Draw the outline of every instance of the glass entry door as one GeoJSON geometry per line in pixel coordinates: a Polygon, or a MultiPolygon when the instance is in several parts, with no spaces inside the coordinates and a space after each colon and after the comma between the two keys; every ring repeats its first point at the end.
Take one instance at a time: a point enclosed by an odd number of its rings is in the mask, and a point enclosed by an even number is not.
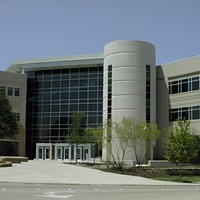
{"type": "Polygon", "coordinates": [[[38,159],[43,160],[49,160],[50,158],[50,147],[39,147],[38,150],[38,159]]]}
{"type": "Polygon", "coordinates": [[[88,148],[84,148],[83,155],[83,159],[85,160],[89,160],[89,149],[88,148]]]}
{"type": "Polygon", "coordinates": [[[67,160],[69,159],[69,148],[68,147],[64,147],[64,159],[67,160]]]}
{"type": "Polygon", "coordinates": [[[50,158],[50,148],[48,147],[44,147],[45,151],[45,160],[49,160],[50,158]]]}
{"type": "Polygon", "coordinates": [[[38,158],[39,160],[43,160],[43,147],[39,147],[38,150],[38,158]]]}
{"type": "Polygon", "coordinates": [[[62,147],[58,147],[57,150],[57,158],[58,160],[62,160],[62,147]]]}
{"type": "Polygon", "coordinates": [[[37,143],[36,146],[36,159],[41,160],[51,160],[52,158],[52,150],[53,152],[52,144],[50,143],[37,143]]]}
{"type": "Polygon", "coordinates": [[[60,160],[68,160],[69,158],[69,147],[58,147],[57,150],[57,159],[60,160]]]}

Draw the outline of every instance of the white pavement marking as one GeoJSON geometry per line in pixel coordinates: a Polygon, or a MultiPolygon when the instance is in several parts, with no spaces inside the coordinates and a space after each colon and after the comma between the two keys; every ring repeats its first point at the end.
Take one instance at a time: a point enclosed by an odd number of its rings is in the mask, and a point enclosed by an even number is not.
{"type": "Polygon", "coordinates": [[[68,193],[75,193],[72,191],[68,192],[70,191],[66,191],[60,192],[62,191],[57,191],[55,192],[47,192],[43,195],[34,195],[38,197],[53,198],[58,198],[65,199],[75,196],[68,193]],[[68,194],[65,194],[66,193],[68,194]]]}

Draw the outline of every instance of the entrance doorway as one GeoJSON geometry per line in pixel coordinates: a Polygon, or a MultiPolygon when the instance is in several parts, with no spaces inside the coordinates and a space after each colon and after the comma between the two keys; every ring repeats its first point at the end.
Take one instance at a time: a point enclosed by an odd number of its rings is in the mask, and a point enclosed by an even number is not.
{"type": "Polygon", "coordinates": [[[70,144],[64,143],[56,143],[55,146],[55,157],[54,155],[55,160],[71,160],[71,148],[70,144]]]}
{"type": "Polygon", "coordinates": [[[84,161],[89,160],[89,147],[88,147],[85,145],[78,145],[77,152],[77,159],[79,160],[83,160],[84,161]]]}
{"type": "Polygon", "coordinates": [[[59,146],[61,147],[57,147],[57,160],[69,160],[69,147],[59,146]]]}
{"type": "Polygon", "coordinates": [[[41,160],[51,160],[52,158],[52,144],[46,143],[37,143],[36,148],[36,159],[41,160]]]}

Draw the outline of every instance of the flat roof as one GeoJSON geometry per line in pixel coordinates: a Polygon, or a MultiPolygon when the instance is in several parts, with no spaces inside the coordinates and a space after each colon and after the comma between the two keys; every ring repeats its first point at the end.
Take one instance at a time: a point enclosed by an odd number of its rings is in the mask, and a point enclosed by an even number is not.
{"type": "Polygon", "coordinates": [[[22,70],[20,71],[26,70],[24,71],[34,70],[32,69],[38,70],[42,68],[49,68],[51,69],[59,67],[67,67],[93,65],[103,64],[103,58],[104,60],[103,53],[98,53],[100,54],[84,54],[72,56],[66,56],[48,57],[40,58],[28,59],[24,59],[16,60],[10,67],[7,71],[15,71],[22,70]]]}

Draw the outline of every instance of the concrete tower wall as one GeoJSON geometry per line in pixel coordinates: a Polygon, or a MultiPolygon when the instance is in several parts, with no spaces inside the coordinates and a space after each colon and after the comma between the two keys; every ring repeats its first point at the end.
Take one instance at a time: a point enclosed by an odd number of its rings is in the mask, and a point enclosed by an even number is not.
{"type": "Polygon", "coordinates": [[[106,45],[104,51],[104,87],[103,118],[105,122],[107,119],[108,85],[108,66],[112,64],[112,117],[113,121],[121,121],[122,117],[124,116],[141,118],[142,120],[146,120],[146,65],[150,65],[151,67],[151,122],[155,122],[156,91],[155,52],[155,47],[151,44],[146,42],[138,41],[114,41],[106,45]]]}
{"type": "MultiPolygon", "coordinates": [[[[145,121],[146,119],[146,65],[150,66],[150,121],[154,123],[156,122],[156,76],[155,65],[155,49],[154,45],[146,42],[140,41],[114,41],[106,45],[104,49],[104,73],[103,114],[103,121],[106,122],[108,118],[112,118],[112,121],[120,122],[123,117],[133,117],[138,118],[145,121]],[[111,76],[109,71],[111,71],[112,77],[109,84],[109,80],[111,76]],[[109,108],[111,104],[111,112],[109,115],[109,108]],[[110,92],[113,94],[109,97],[110,92]],[[109,99],[113,103],[109,103],[109,99]],[[111,82],[112,87],[109,86],[111,82]]],[[[105,148],[103,151],[103,160],[109,160],[109,154],[105,148]]],[[[125,160],[133,160],[134,158],[133,154],[126,156],[125,160]]],[[[113,152],[117,151],[113,148],[113,152]]]]}

